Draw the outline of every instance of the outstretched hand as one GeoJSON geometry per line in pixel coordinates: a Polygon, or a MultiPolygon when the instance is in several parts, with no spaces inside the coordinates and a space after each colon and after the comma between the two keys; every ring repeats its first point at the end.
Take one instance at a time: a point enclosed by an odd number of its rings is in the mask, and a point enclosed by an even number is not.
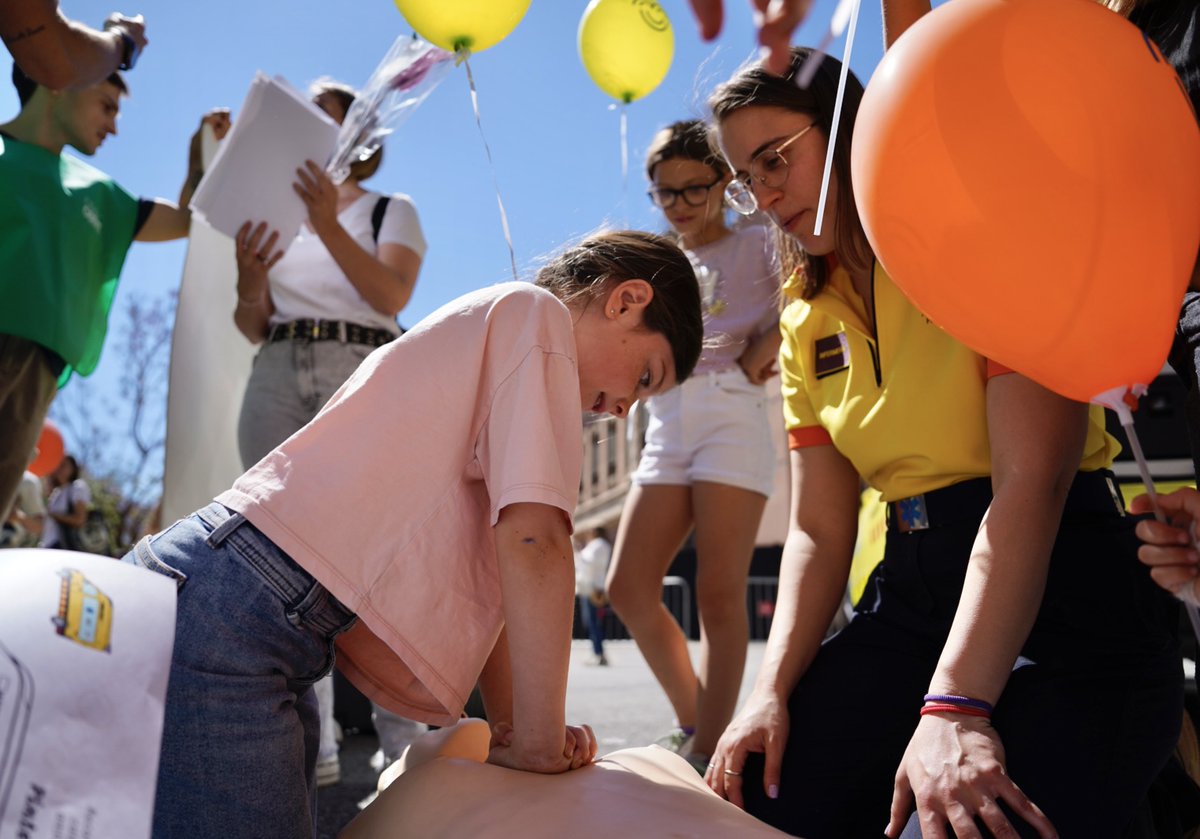
{"type": "Polygon", "coordinates": [[[899,837],[908,819],[914,799],[923,839],[946,839],[951,835],[966,839],[980,839],[981,833],[976,826],[976,817],[996,836],[1016,836],[1015,831],[1000,806],[1001,801],[1034,828],[1043,839],[1054,839],[1057,833],[1047,817],[1006,774],[1004,748],[989,720],[971,716],[930,714],[922,717],[907,748],[896,775],[890,818],[885,834],[892,839],[899,837]]]}
{"type": "MultiPolygon", "coordinates": [[[[1138,523],[1136,533],[1144,543],[1138,550],[1138,559],[1150,567],[1150,574],[1156,583],[1191,605],[1200,605],[1196,583],[1200,576],[1200,554],[1195,539],[1196,523],[1200,518],[1200,492],[1190,487],[1185,487],[1171,493],[1158,496],[1159,505],[1167,519],[1166,523],[1146,519],[1138,523]]],[[[1142,495],[1130,502],[1133,513],[1152,513],[1152,505],[1148,495],[1142,495]]]]}
{"type": "MultiPolygon", "coordinates": [[[[758,40],[764,51],[763,65],[768,71],[777,75],[786,73],[790,64],[790,42],[795,30],[806,17],[812,5],[812,0],[750,0],[758,32],[758,40]]],[[[689,0],[695,16],[700,25],[701,35],[705,40],[712,40],[720,33],[723,21],[723,0],[689,0]]]]}

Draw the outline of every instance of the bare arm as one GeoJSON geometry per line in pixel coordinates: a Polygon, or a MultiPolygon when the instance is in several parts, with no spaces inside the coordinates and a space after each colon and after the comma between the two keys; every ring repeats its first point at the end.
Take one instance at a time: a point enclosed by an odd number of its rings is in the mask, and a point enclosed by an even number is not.
{"type": "MultiPolygon", "coordinates": [[[[1068,491],[1079,466],[1087,429],[1087,405],[1066,400],[1018,374],[993,377],[987,388],[988,429],[992,454],[993,499],[975,540],[958,609],[929,688],[930,693],[964,695],[996,704],[1041,605],[1050,558],[1068,491]]],[[[909,796],[915,796],[922,825],[935,836],[947,820],[963,836],[978,814],[998,836],[1012,828],[998,807],[979,803],[1002,800],[1047,837],[1055,835],[1051,823],[1005,774],[1003,747],[987,720],[941,713],[921,717],[898,772],[888,836],[898,836],[908,812],[909,796]]]]}
{"type": "MultiPolygon", "coordinates": [[[[536,503],[523,503],[505,506],[494,529],[511,673],[512,740],[509,746],[493,749],[490,760],[515,768],[541,772],[563,772],[571,766],[571,759],[563,754],[566,749],[565,701],[574,603],[574,580],[573,559],[566,517],[560,508],[536,503]]],[[[494,682],[487,687],[496,703],[495,674],[491,674],[494,682]]]]}
{"type": "Polygon", "coordinates": [[[282,258],[282,251],[277,248],[278,231],[271,231],[268,236],[266,222],[254,226],[248,220],[237,232],[235,254],[238,268],[237,287],[237,302],[234,314],[235,327],[253,344],[262,343],[267,337],[270,316],[275,312],[269,291],[268,272],[282,258]]]}
{"type": "Polygon", "coordinates": [[[746,704],[721,737],[705,778],[712,789],[742,807],[741,777],[725,771],[742,772],[748,751],[765,753],[764,788],[770,798],[779,794],[781,760],[790,725],[787,713],[788,697],[814,658],[846,588],[857,525],[859,478],[853,466],[831,445],[821,445],[791,451],[791,520],[782,558],[776,607],[760,671],[746,704]]]}
{"type": "Polygon", "coordinates": [[[931,10],[931,0],[881,0],[885,48],[890,48],[905,31],[922,16],[931,10]]]}
{"type": "Polygon", "coordinates": [[[755,337],[749,341],[738,362],[749,381],[755,384],[763,384],[778,372],[777,360],[782,340],[782,336],[777,321],[774,327],[755,337]]]}
{"type": "Polygon", "coordinates": [[[374,310],[394,318],[411,299],[422,258],[408,247],[391,243],[378,246],[378,256],[363,249],[342,226],[337,218],[337,190],[322,169],[309,160],[305,169],[297,170],[299,181],[294,188],[309,209],[309,223],[349,281],[374,310]]]}
{"type": "Polygon", "coordinates": [[[187,237],[190,231],[191,212],[189,206],[192,196],[204,173],[203,163],[200,151],[201,135],[205,125],[211,125],[218,141],[224,137],[231,125],[228,109],[221,108],[212,110],[203,116],[189,143],[188,167],[180,191],[177,204],[160,198],[154,200],[154,206],[142,227],[135,236],[135,241],[146,242],[169,241],[187,237]]]}
{"type": "Polygon", "coordinates": [[[135,40],[139,49],[147,44],[141,19],[112,15],[102,32],[78,22],[66,18],[58,8],[57,0],[11,0],[0,5],[0,34],[18,66],[34,80],[52,90],[86,87],[103,79],[118,68],[124,53],[123,32],[135,40]]]}

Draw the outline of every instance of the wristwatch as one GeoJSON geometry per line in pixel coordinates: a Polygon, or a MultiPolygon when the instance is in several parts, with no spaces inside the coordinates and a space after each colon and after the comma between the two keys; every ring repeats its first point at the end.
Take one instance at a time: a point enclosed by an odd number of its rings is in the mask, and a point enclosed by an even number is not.
{"type": "Polygon", "coordinates": [[[132,70],[140,53],[140,49],[137,43],[133,37],[121,27],[114,27],[114,30],[121,36],[123,48],[121,61],[117,69],[124,71],[132,70]]]}

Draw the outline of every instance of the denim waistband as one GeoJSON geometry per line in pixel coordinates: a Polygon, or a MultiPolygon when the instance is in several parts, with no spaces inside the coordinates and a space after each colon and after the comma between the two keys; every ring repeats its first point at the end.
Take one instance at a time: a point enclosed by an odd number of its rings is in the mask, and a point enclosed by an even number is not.
{"type": "Polygon", "coordinates": [[[355,615],[329,592],[319,582],[242,515],[215,501],[196,512],[196,516],[214,529],[205,542],[214,548],[228,542],[280,595],[286,603],[289,621],[296,625],[304,624],[332,636],[350,627],[356,619],[355,615]]]}

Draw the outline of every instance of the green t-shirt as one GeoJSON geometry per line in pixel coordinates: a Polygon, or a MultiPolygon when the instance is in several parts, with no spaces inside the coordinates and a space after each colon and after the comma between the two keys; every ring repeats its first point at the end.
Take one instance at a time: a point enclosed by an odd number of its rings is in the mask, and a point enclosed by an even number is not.
{"type": "Polygon", "coordinates": [[[63,385],[73,370],[85,376],[95,370],[106,334],[108,315],[124,260],[134,235],[138,201],[101,171],[73,157],[55,154],[39,146],[0,135],[0,332],[33,341],[57,353],[67,363],[58,383],[63,385]]]}

